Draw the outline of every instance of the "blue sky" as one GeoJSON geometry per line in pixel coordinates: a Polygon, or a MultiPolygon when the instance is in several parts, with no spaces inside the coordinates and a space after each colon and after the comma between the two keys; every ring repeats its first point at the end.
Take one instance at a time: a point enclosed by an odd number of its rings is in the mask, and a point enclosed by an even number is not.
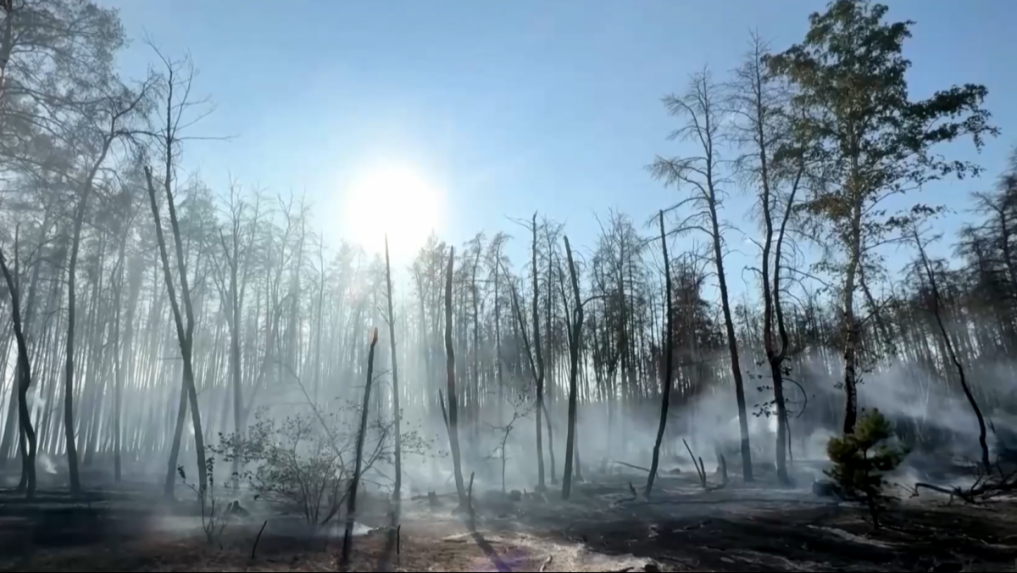
{"type": "MultiPolygon", "coordinates": [[[[341,238],[341,194],[362,165],[387,160],[410,165],[446,192],[445,238],[457,245],[480,230],[522,232],[505,217],[528,217],[535,210],[566,223],[572,243],[592,247],[598,228],[593,214],[617,207],[640,222],[680,197],[651,179],[644,168],[657,154],[681,155],[682,145],[664,139],[675,124],[660,104],[661,95],[684,89],[689,74],[708,64],[718,77],[737,65],[755,28],[778,49],[804,37],[809,12],[823,8],[826,0],[515,0],[288,0],[280,3],[263,0],[100,0],[101,4],[117,6],[130,36],[139,39],[146,33],[170,56],[189,51],[200,70],[197,89],[217,101],[218,110],[201,124],[201,133],[238,136],[230,142],[196,143],[186,150],[186,164],[216,188],[224,188],[229,174],[274,192],[304,191],[317,206],[314,219],[333,245],[341,238]]],[[[1004,135],[991,142],[977,159],[989,171],[983,180],[939,185],[927,190],[922,200],[964,211],[969,190],[990,186],[1017,134],[1017,73],[1014,69],[1017,0],[889,0],[891,18],[917,20],[907,54],[914,62],[910,91],[917,97],[954,83],[983,83],[991,90],[988,105],[1004,135]]],[[[152,54],[137,40],[122,58],[126,72],[139,78],[152,54]]],[[[729,201],[724,218],[749,230],[742,207],[750,200],[736,193],[729,201]]],[[[955,146],[960,158],[975,157],[969,144],[955,146]]],[[[739,284],[741,263],[735,259],[730,279],[739,284]]],[[[943,228],[949,237],[957,222],[943,228]]]]}

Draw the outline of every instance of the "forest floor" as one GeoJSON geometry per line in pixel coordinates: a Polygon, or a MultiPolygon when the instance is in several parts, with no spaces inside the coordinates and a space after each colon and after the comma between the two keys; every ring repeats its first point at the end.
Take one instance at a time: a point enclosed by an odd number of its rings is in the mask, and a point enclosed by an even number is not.
{"type": "MultiPolygon", "coordinates": [[[[874,531],[863,508],[821,500],[805,489],[776,489],[762,479],[751,485],[733,479],[723,490],[703,492],[695,475],[661,476],[650,502],[632,497],[628,479],[642,489],[638,474],[628,477],[615,475],[576,485],[571,501],[560,501],[558,490],[513,501],[500,492],[477,492],[475,526],[454,515],[455,499],[442,495],[436,508],[425,498],[404,500],[397,541],[385,503],[368,504],[359,515],[366,526],[354,540],[350,571],[999,571],[1017,571],[1017,500],[970,507],[932,494],[901,502],[883,517],[883,528],[874,531]]],[[[252,559],[252,548],[265,517],[253,515],[227,527],[212,545],[207,544],[198,517],[158,503],[158,490],[122,487],[73,500],[54,490],[43,491],[30,503],[10,492],[0,493],[0,571],[335,571],[342,542],[341,530],[315,537],[297,534],[293,518],[270,518],[252,559]]]]}

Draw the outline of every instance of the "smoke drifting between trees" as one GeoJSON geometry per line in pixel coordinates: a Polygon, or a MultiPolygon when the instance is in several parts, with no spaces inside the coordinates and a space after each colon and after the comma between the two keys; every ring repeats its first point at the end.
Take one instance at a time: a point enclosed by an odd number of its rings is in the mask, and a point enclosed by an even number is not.
{"type": "MultiPolygon", "coordinates": [[[[5,22],[23,33],[4,37],[3,85],[0,94],[0,152],[6,174],[0,199],[0,383],[0,461],[10,469],[25,461],[21,486],[30,494],[37,480],[32,461],[77,489],[107,472],[115,477],[165,475],[169,493],[179,464],[205,484],[204,443],[232,451],[230,473],[242,474],[241,460],[273,458],[284,471],[305,472],[272,437],[277,427],[306,438],[347,476],[351,429],[338,444],[329,434],[361,419],[369,333],[377,329],[365,464],[373,474],[361,486],[386,488],[395,480],[410,493],[457,484],[470,472],[493,487],[570,486],[583,468],[612,458],[647,465],[656,442],[662,469],[684,458],[683,437],[708,460],[720,452],[750,480],[754,469],[772,464],[786,481],[789,458],[823,455],[827,436],[852,431],[859,407],[878,407],[916,452],[945,448],[980,459],[979,428],[970,404],[979,403],[988,422],[987,446],[995,457],[1017,429],[1017,403],[1003,382],[1013,379],[1017,324],[1017,265],[1013,253],[1017,204],[1017,154],[994,188],[971,196],[980,218],[954,238],[955,256],[947,262],[919,254],[911,234],[935,209],[885,212],[882,201],[936,179],[976,173],[978,167],[939,158],[939,143],[994,136],[980,85],[948,88],[923,101],[908,100],[902,51],[910,24],[890,22],[879,4],[840,0],[815,17],[805,42],[778,53],[754,39],[744,67],[729,78],[696,73],[685,90],[666,98],[661,130],[697,142],[695,156],[648,158],[654,176],[675,189],[675,206],[646,222],[608,211],[592,244],[567,243],[565,224],[535,214],[522,220],[519,235],[480,233],[460,246],[432,237],[404,270],[351,244],[326,245],[304,200],[243,188],[211,189],[200,180],[177,175],[192,127],[209,109],[190,92],[190,63],[157,56],[158,72],[139,82],[123,82],[112,65],[126,38],[115,13],[70,0],[6,3],[5,22]],[[725,203],[733,196],[757,202],[759,228],[730,229],[725,203]],[[756,262],[745,272],[726,265],[734,237],[750,236],[756,262]],[[886,249],[907,243],[921,271],[902,275],[886,262],[886,249]],[[449,403],[457,470],[453,476],[442,407],[449,403]],[[844,53],[845,37],[872,48],[867,59],[844,53]],[[396,450],[399,422],[422,432],[396,450]],[[735,277],[746,277],[744,297],[728,290],[735,277]],[[82,18],[98,33],[78,38],[82,18]],[[31,41],[38,51],[20,51],[18,41],[31,41]],[[511,242],[526,256],[510,261],[511,242]],[[957,378],[962,363],[968,390],[957,378]]],[[[330,519],[344,498],[338,482],[327,482],[328,494],[308,520],[330,519]]]]}

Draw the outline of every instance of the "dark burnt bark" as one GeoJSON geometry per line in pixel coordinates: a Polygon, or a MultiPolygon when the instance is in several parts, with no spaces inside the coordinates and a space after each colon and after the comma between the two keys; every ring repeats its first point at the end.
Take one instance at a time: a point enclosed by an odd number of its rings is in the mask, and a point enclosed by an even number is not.
{"type": "Polygon", "coordinates": [[[673,329],[672,286],[669,255],[667,247],[667,238],[664,226],[664,211],[659,211],[661,244],[664,265],[665,299],[665,336],[666,342],[663,350],[665,365],[662,380],[662,390],[660,417],[655,443],[653,449],[651,465],[644,494],[648,499],[652,492],[659,465],[660,450],[665,434],[673,383],[673,329]]]}

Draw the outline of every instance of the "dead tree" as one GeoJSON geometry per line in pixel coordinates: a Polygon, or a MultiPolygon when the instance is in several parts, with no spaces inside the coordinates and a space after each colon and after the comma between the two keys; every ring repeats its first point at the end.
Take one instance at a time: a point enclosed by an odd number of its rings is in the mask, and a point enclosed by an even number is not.
{"type": "Polygon", "coordinates": [[[764,57],[769,47],[754,33],[743,65],[735,71],[729,106],[736,116],[731,131],[734,141],[745,147],[745,152],[735,163],[739,171],[758,186],[758,197],[763,225],[761,268],[763,315],[762,340],[773,383],[774,403],[777,415],[776,462],[778,478],[782,484],[789,484],[787,465],[789,432],[786,401],[784,395],[784,362],[788,355],[789,338],[781,305],[782,283],[781,275],[787,229],[799,186],[804,176],[804,160],[802,150],[788,144],[789,135],[785,116],[795,112],[788,103],[789,95],[784,86],[766,73],[764,57]],[[782,216],[777,220],[780,192],[785,186],[787,195],[782,216]],[[779,346],[775,336],[775,330],[779,336],[779,346]]]}
{"type": "MultiPolygon", "coordinates": [[[[696,469],[702,488],[708,491],[709,489],[706,478],[705,466],[701,457],[697,457],[687,442],[683,437],[683,442],[696,469]]],[[[726,462],[725,460],[723,474],[726,484],[726,462]]]]}
{"type": "Polygon", "coordinates": [[[163,176],[161,183],[166,200],[176,257],[178,278],[180,285],[179,300],[173,279],[157,201],[157,193],[151,165],[144,168],[161,261],[183,363],[182,387],[165,483],[165,492],[168,497],[173,495],[183,424],[190,404],[199,479],[199,492],[205,492],[208,485],[204,440],[192,361],[195,322],[181,230],[177,214],[173,188],[176,160],[184,139],[181,130],[193,124],[195,120],[188,121],[183,115],[202,102],[190,101],[194,70],[190,62],[172,62],[151,46],[165,67],[166,76],[163,82],[162,124],[158,131],[148,133],[161,153],[163,176]]]}
{"type": "Polygon", "coordinates": [[[103,118],[109,123],[99,134],[98,148],[88,167],[84,179],[80,182],[81,188],[75,209],[67,270],[68,314],[65,356],[64,420],[70,488],[72,494],[78,494],[81,489],[78,468],[78,455],[76,446],[73,402],[74,398],[76,295],[76,271],[81,241],[82,229],[87,212],[88,201],[94,191],[95,181],[115,142],[126,134],[121,122],[136,110],[147,93],[147,85],[136,94],[130,94],[125,103],[121,103],[123,97],[109,97],[107,102],[109,108],[103,118]]]}
{"type": "Polygon", "coordinates": [[[165,494],[172,497],[174,490],[177,455],[179,451],[182,426],[189,402],[192,415],[199,477],[199,492],[203,495],[208,483],[201,418],[196,392],[192,362],[194,319],[183,249],[171,185],[171,161],[167,155],[167,173],[164,180],[164,186],[176,250],[179,279],[181,284],[181,298],[184,304],[186,315],[185,325],[170,268],[166,244],[156,198],[156,193],[151,167],[145,166],[145,172],[150,200],[165,282],[167,288],[183,362],[182,389],[175,434],[165,486],[165,494]]]}
{"type": "Polygon", "coordinates": [[[685,139],[695,142],[700,148],[700,156],[669,158],[657,157],[651,168],[654,177],[663,181],[668,185],[690,189],[690,194],[675,207],[690,206],[696,211],[679,222],[678,233],[701,232],[709,236],[720,295],[727,344],[739,418],[743,478],[747,483],[753,480],[750,441],[743,379],[724,265],[724,241],[719,215],[723,194],[722,160],[718,146],[722,127],[721,108],[716,100],[717,89],[707,70],[693,75],[687,92],[681,96],[669,95],[663,100],[671,115],[686,117],[686,124],[671,134],[671,139],[685,139]]]}
{"type": "MultiPolygon", "coordinates": [[[[523,344],[524,355],[526,359],[535,382],[541,379],[542,366],[535,361],[533,347],[530,342],[522,309],[519,300],[519,296],[514,285],[511,285],[509,289],[518,332],[523,344]]],[[[546,486],[542,488],[539,484],[543,484],[543,457],[539,454],[538,459],[538,472],[539,480],[537,490],[540,491],[546,490],[546,486]]],[[[541,427],[540,416],[540,412],[538,409],[537,414],[537,421],[538,435],[541,427]]],[[[538,452],[542,452],[541,441],[538,437],[538,452]]],[[[539,383],[535,386],[542,389],[542,383],[539,383]]],[[[534,316],[536,317],[536,306],[535,304],[534,316]]],[[[535,328],[535,333],[539,331],[539,328],[535,328]]],[[[502,270],[507,274],[507,270],[502,270]]]]}
{"type": "Polygon", "coordinates": [[[941,299],[936,278],[925,251],[923,242],[916,226],[912,225],[911,234],[919,253],[919,261],[929,283],[933,313],[949,357],[957,371],[963,391],[972,409],[976,416],[979,428],[979,443],[981,450],[981,459],[983,468],[987,472],[991,471],[991,465],[987,440],[987,430],[984,416],[967,380],[964,368],[957,355],[954,345],[942,319],[941,306],[941,299]]]}
{"type": "Polygon", "coordinates": [[[527,403],[527,397],[523,393],[509,399],[513,409],[512,419],[503,425],[486,424],[493,430],[500,432],[501,436],[497,446],[488,459],[492,459],[496,452],[501,462],[501,474],[502,492],[504,493],[506,489],[506,477],[507,455],[506,448],[511,434],[515,428],[515,423],[520,420],[529,416],[535,406],[527,403]]]}
{"type": "Polygon", "coordinates": [[[539,299],[539,285],[537,273],[537,229],[536,212],[532,219],[532,247],[531,251],[532,263],[533,302],[532,306],[533,332],[533,350],[536,355],[536,368],[534,372],[536,384],[536,437],[538,469],[538,491],[546,491],[543,452],[543,443],[541,413],[543,409],[544,379],[545,374],[543,357],[540,340],[539,299]]]}
{"type": "Polygon", "coordinates": [[[456,386],[455,360],[452,321],[452,291],[454,264],[454,247],[450,247],[449,258],[446,275],[445,296],[445,337],[448,405],[446,423],[454,469],[454,476],[461,507],[466,508],[468,503],[462,474],[460,446],[458,432],[458,410],[456,386]]]}
{"type": "Polygon", "coordinates": [[[401,432],[400,427],[401,411],[398,378],[397,356],[393,304],[393,297],[388,240],[385,236],[385,256],[388,318],[391,354],[393,406],[394,412],[394,449],[394,468],[395,474],[394,481],[393,498],[398,500],[401,495],[402,472],[401,467],[401,432]]]}
{"type": "Polygon", "coordinates": [[[378,329],[374,328],[369,349],[367,375],[362,408],[360,426],[356,443],[354,471],[347,497],[347,511],[342,556],[342,562],[344,566],[348,564],[352,547],[352,539],[355,522],[356,506],[356,498],[361,475],[363,459],[363,450],[368,420],[376,344],[378,340],[378,329]]]}
{"type": "Polygon", "coordinates": [[[652,455],[652,460],[645,490],[645,497],[650,497],[659,465],[659,455],[666,428],[672,385],[673,357],[673,327],[672,288],[669,257],[667,246],[667,238],[664,226],[664,213],[661,209],[659,217],[661,242],[664,266],[665,298],[665,335],[666,343],[664,349],[665,368],[662,383],[662,391],[660,418],[656,439],[652,455]]]}
{"type": "MultiPolygon", "coordinates": [[[[20,430],[24,439],[21,441],[22,473],[25,478],[25,495],[30,499],[34,496],[36,485],[35,463],[37,446],[36,434],[31,422],[30,413],[27,402],[27,393],[31,384],[31,365],[22,323],[18,285],[6,263],[2,250],[0,250],[0,270],[3,274],[11,297],[12,305],[12,321],[18,349],[17,367],[18,379],[18,414],[20,430]]],[[[17,239],[15,245],[15,253],[17,253],[17,239]]],[[[17,263],[14,269],[17,273],[17,263]]]]}
{"type": "Polygon", "coordinates": [[[576,433],[577,385],[578,378],[582,328],[584,318],[583,311],[583,305],[580,295],[579,285],[569,241],[566,235],[564,241],[575,303],[574,308],[575,315],[571,329],[570,344],[570,370],[568,412],[568,423],[562,492],[562,499],[567,500],[570,496],[571,490],[576,433]]]}
{"type": "MultiPolygon", "coordinates": [[[[258,218],[257,209],[252,220],[251,231],[247,234],[246,241],[242,236],[242,221],[246,205],[239,197],[237,186],[231,181],[230,186],[229,218],[230,234],[228,239],[220,228],[219,237],[228,275],[228,286],[221,284],[227,281],[225,277],[219,281],[222,297],[226,302],[226,319],[230,334],[229,366],[232,388],[232,400],[234,423],[234,431],[238,437],[243,434],[244,413],[242,390],[243,363],[241,349],[243,332],[242,328],[243,304],[248,281],[250,253],[254,239],[253,228],[258,218]]],[[[234,458],[232,469],[234,487],[238,486],[240,461],[243,457],[242,450],[234,458]]]]}

